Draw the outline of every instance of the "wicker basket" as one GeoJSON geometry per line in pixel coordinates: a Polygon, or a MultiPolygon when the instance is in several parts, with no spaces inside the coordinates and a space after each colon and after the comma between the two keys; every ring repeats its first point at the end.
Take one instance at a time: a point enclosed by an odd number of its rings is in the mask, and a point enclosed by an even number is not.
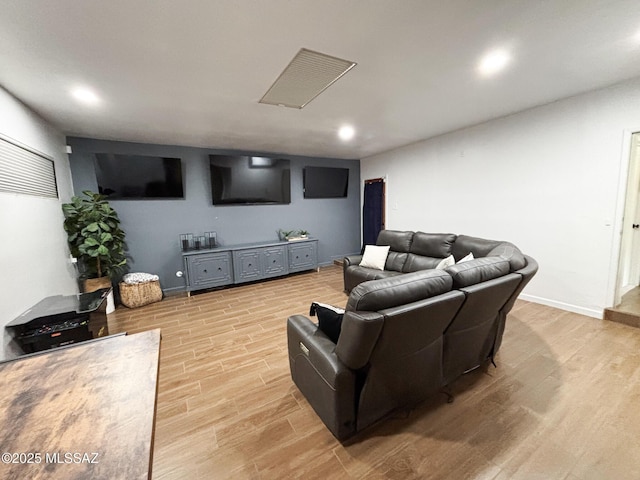
{"type": "Polygon", "coordinates": [[[152,281],[148,282],[135,284],[129,284],[122,282],[119,285],[121,300],[122,304],[130,308],[135,308],[139,307],[162,300],[162,296],[163,296],[159,281],[152,281]]]}

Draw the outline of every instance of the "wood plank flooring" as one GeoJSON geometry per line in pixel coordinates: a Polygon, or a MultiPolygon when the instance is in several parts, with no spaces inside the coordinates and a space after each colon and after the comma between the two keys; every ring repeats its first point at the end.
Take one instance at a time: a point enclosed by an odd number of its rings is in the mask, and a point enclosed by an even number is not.
{"type": "Polygon", "coordinates": [[[320,270],[265,282],[173,298],[138,309],[119,308],[109,318],[111,331],[137,332],[155,328],[163,329],[153,471],[153,479],[429,479],[564,479],[569,480],[640,479],[640,330],[621,324],[603,321],[519,300],[508,319],[504,341],[496,360],[498,366],[479,369],[454,382],[455,401],[451,405],[439,394],[408,414],[399,414],[367,430],[345,445],[340,443],[327,430],[290,379],[286,346],[286,319],[290,314],[307,313],[312,300],[344,306],[347,298],[343,292],[341,268],[331,265],[320,270]]]}

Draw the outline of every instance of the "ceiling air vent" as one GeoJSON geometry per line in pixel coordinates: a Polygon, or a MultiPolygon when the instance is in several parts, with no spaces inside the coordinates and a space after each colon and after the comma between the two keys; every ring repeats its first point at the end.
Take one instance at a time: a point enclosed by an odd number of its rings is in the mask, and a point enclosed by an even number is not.
{"type": "Polygon", "coordinates": [[[260,103],[282,106],[301,109],[355,66],[357,63],[302,48],[297,54],[262,98],[260,103]]]}

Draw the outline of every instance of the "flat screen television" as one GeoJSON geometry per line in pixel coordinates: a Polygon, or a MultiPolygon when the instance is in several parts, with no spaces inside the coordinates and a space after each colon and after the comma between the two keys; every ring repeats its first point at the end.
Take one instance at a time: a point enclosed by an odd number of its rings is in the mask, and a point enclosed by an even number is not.
{"type": "Polygon", "coordinates": [[[153,156],[115,154],[108,153],[96,153],[95,158],[95,169],[99,192],[105,195],[110,199],[167,199],[184,198],[182,170],[182,163],[180,158],[173,158],[153,156]]]}
{"type": "Polygon", "coordinates": [[[289,204],[291,200],[290,189],[290,160],[269,157],[249,156],[210,155],[210,169],[213,205],[248,205],[271,204],[289,204]]]}
{"type": "Polygon", "coordinates": [[[345,168],[319,167],[305,167],[303,171],[304,198],[336,198],[347,197],[348,191],[349,169],[345,168]]]}

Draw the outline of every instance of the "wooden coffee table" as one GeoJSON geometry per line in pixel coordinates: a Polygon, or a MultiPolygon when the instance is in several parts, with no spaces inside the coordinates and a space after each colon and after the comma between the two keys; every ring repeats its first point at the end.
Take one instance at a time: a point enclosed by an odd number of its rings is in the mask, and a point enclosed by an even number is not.
{"type": "Polygon", "coordinates": [[[0,479],[88,478],[129,479],[151,478],[151,473],[160,343],[160,329],[132,335],[113,336],[21,358],[0,364],[0,479]]]}

